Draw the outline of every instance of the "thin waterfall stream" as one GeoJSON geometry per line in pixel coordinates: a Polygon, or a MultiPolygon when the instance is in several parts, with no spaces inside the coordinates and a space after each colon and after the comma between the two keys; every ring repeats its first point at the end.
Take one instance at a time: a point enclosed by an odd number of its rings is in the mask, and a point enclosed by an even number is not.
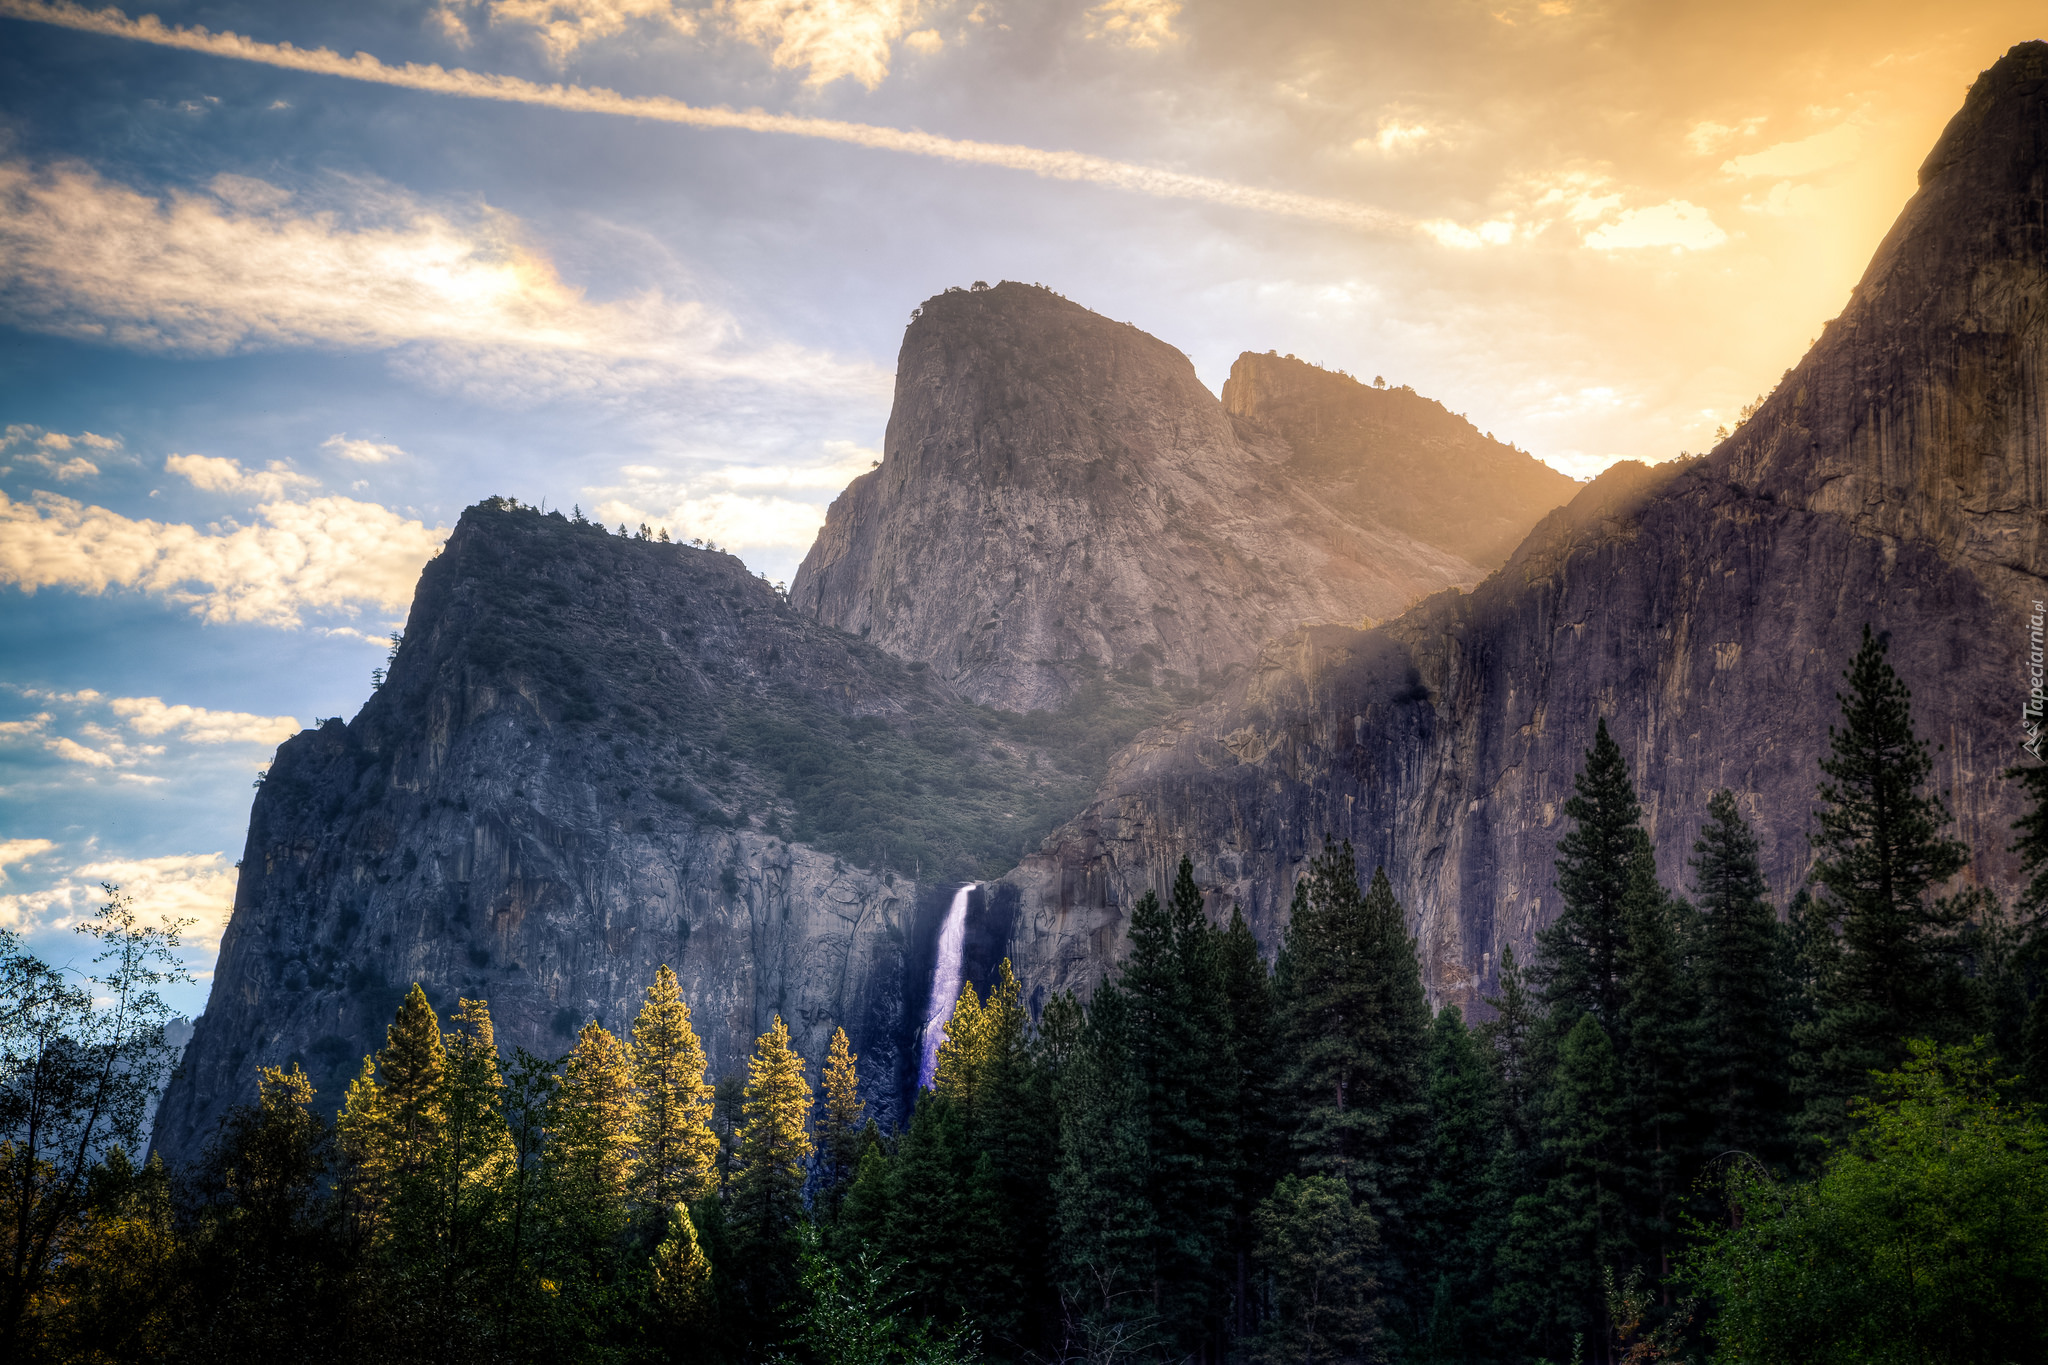
{"type": "Polygon", "coordinates": [[[939,1048],[961,987],[966,922],[969,899],[977,884],[970,883],[959,887],[952,899],[939,935],[925,1020],[921,1034],[920,1089],[931,1089],[935,1078],[939,1048]]]}

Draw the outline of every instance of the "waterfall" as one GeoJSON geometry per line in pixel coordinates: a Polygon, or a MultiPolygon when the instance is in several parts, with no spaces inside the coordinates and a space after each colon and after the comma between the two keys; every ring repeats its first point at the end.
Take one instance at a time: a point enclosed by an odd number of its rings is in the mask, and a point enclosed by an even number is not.
{"type": "Polygon", "coordinates": [[[953,896],[939,936],[925,1021],[921,1034],[920,1089],[929,1089],[934,1085],[939,1048],[961,987],[965,929],[969,898],[976,884],[970,883],[960,887],[953,896]]]}

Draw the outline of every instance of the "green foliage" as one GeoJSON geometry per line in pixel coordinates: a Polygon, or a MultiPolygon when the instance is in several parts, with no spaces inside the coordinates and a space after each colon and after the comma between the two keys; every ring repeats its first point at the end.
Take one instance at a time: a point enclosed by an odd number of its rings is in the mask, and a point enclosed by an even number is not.
{"type": "Polygon", "coordinates": [[[1496,1233],[1492,1178],[1502,1138],[1499,1082],[1455,1005],[1438,1012],[1431,1028],[1426,1065],[1429,1126],[1424,1146],[1424,1183],[1415,1216],[1415,1242],[1424,1251],[1413,1271],[1417,1282],[1429,1290],[1429,1306],[1416,1334],[1419,1357],[1444,1362],[1477,1359],[1489,1339],[1488,1304],[1492,1278],[1490,1239],[1496,1233]]]}
{"type": "Polygon", "coordinates": [[[1374,1274],[1378,1237],[1373,1218],[1355,1204],[1345,1181],[1333,1176],[1290,1177],[1282,1177],[1271,1196],[1253,1214],[1258,1236],[1255,1257],[1272,1284],[1273,1317],[1253,1343],[1252,1358],[1264,1365],[1317,1365],[1378,1359],[1378,1285],[1374,1274]]]}
{"type": "Polygon", "coordinates": [[[1709,1332],[1721,1358],[1766,1364],[1832,1365],[1836,1362],[2001,1362],[2042,1359],[2048,1347],[2048,1129],[2037,1110],[2014,1103],[1994,1075],[1982,1044],[1954,1048],[1916,1040],[1901,1068],[1875,1076],[1870,1099],[1851,1104],[1852,1130],[1812,1184],[1781,1183],[1748,1161],[1732,1166],[1724,1198],[1742,1214],[1738,1224],[1699,1229],[1703,1244],[1685,1265],[1686,1274],[1716,1301],[1709,1332]]]}
{"type": "Polygon", "coordinates": [[[1713,1153],[1744,1152],[1766,1163],[1782,1163],[1788,1155],[1790,1037],[1783,1003],[1795,990],[1776,917],[1768,901],[1755,837],[1742,817],[1732,793],[1722,789],[1709,798],[1707,823],[1693,846],[1692,868],[1701,917],[1697,948],[1697,979],[1700,998],[1698,1073],[1706,1117],[1705,1147],[1713,1153]]]}
{"type": "Polygon", "coordinates": [[[1374,1219],[1387,1253],[1380,1275],[1402,1321],[1416,1309],[1409,1269],[1415,1258],[1409,1224],[1420,1196],[1422,1144],[1427,1122],[1423,1063],[1430,1020],[1412,941],[1383,870],[1376,871],[1369,890],[1360,892],[1352,849],[1327,843],[1298,888],[1275,978],[1283,1029],[1284,1078],[1294,1154],[1301,1170],[1340,1177],[1374,1219]]]}
{"type": "Polygon", "coordinates": [[[1564,813],[1575,825],[1558,844],[1557,885],[1564,907],[1555,922],[1539,934],[1535,979],[1540,984],[1553,1018],[1566,1028],[1582,1013],[1590,1013],[1607,1029],[1618,1025],[1624,990],[1622,979],[1626,908],[1638,849],[1640,809],[1622,754],[1610,736],[1603,717],[1564,813]]]}
{"type": "Polygon", "coordinates": [[[1824,969],[1815,974],[1815,1017],[1798,1036],[1805,1063],[1797,1082],[1804,1103],[1799,1125],[1810,1142],[1841,1134],[1848,1121],[1848,1101],[1868,1072],[1900,1064],[1908,1036],[1957,1041],[1974,1032],[1975,1003],[1963,980],[1961,929],[1976,900],[1970,897],[1934,898],[1931,891],[1967,865],[1965,847],[1942,833],[1950,818],[1941,795],[1922,790],[1933,766],[1929,748],[1913,734],[1909,692],[1887,663],[1887,643],[1866,626],[1861,647],[1844,676],[1851,690],[1840,696],[1844,725],[1830,728],[1830,754],[1822,759],[1813,873],[1820,919],[1840,936],[1824,969]]]}

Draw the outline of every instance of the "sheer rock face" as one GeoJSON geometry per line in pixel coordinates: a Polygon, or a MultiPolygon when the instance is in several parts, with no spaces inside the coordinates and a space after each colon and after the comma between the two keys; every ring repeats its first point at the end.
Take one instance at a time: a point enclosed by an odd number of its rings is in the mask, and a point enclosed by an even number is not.
{"type": "Polygon", "coordinates": [[[299,1063],[314,1079],[323,1105],[337,1107],[364,1054],[379,1046],[402,992],[418,980],[445,1019],[460,996],[489,1000],[501,1047],[558,1056],[587,1018],[625,1034],[660,963],[675,967],[716,1077],[742,1072],[753,1040],[779,1011],[806,1057],[821,1060],[833,1026],[846,1025],[881,1113],[894,1113],[908,1031],[904,981],[915,972],[919,889],[905,878],[853,868],[828,853],[770,835],[744,813],[763,809],[758,777],[717,752],[720,719],[778,704],[908,723],[967,709],[964,702],[891,657],[800,618],[729,555],[605,536],[600,530],[488,505],[467,512],[441,556],[426,569],[391,676],[350,724],[334,719],[283,744],[254,803],[242,870],[208,1005],[162,1107],[155,1142],[173,1160],[199,1156],[227,1106],[252,1100],[257,1066],[299,1063]]]}
{"type": "Polygon", "coordinates": [[[1782,904],[1806,876],[1815,781],[1844,668],[1867,621],[1890,636],[1892,661],[1914,692],[1915,720],[1975,861],[1970,877],[2006,884],[2014,794],[1998,775],[2023,755],[2030,619],[2048,583],[2048,44],[2018,46],[1981,78],[1923,169],[1921,185],[1844,310],[1753,418],[1711,455],[1676,466],[1618,465],[1542,523],[1499,571],[1469,595],[1443,594],[1378,630],[1311,629],[1267,647],[1250,674],[1199,711],[1143,737],[1120,757],[1094,803],[1007,878],[1018,908],[1013,951],[1034,992],[1091,987],[1122,946],[1127,905],[1191,852],[1218,914],[1240,901],[1268,947],[1278,941],[1293,880],[1323,833],[1353,840],[1364,872],[1384,862],[1415,925],[1433,997],[1472,1008],[1494,988],[1504,947],[1528,960],[1535,931],[1557,915],[1553,859],[1573,778],[1602,716],[1630,761],[1667,886],[1689,885],[1686,863],[1712,791],[1728,786],[1760,833],[1770,885],[1782,904]]]}
{"type": "Polygon", "coordinates": [[[1375,520],[1490,571],[1502,564],[1543,513],[1564,503],[1578,492],[1579,484],[1530,455],[1477,430],[1468,420],[1406,387],[1373,387],[1287,356],[1247,353],[1238,358],[1222,391],[1222,403],[1247,437],[1279,436],[1291,450],[1291,468],[1333,509],[1356,520],[1375,520]]]}
{"type": "MultiPolygon", "coordinates": [[[[1235,423],[1178,350],[1036,287],[1007,283],[985,290],[947,292],[925,303],[904,338],[882,464],[843,492],[791,587],[797,609],[931,667],[976,700],[1015,711],[1059,706],[1093,670],[1164,669],[1188,681],[1218,686],[1250,661],[1263,641],[1302,624],[1386,617],[1436,589],[1476,582],[1484,571],[1462,555],[1378,517],[1355,487],[1334,503],[1284,440],[1254,422],[1235,423]]],[[[1526,506],[1523,529],[1564,496],[1554,494],[1526,506]]]]}

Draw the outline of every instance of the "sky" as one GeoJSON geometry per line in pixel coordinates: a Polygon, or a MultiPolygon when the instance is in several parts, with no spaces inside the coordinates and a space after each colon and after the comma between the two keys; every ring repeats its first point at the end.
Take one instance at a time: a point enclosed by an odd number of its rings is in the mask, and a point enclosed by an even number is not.
{"type": "Polygon", "coordinates": [[[197,1012],[228,913],[254,779],[295,729],[361,706],[420,572],[465,506],[493,493],[720,544],[773,582],[790,578],[837,491],[880,456],[900,329],[922,299],[973,280],[1036,282],[1181,347],[1213,390],[1242,350],[1273,350],[1420,390],[1573,476],[1701,449],[1785,371],[1842,305],[1972,78],[2015,42],[2048,36],[2036,4],[1373,0],[358,0],[354,3],[178,3],[123,10],[0,0],[0,923],[52,958],[83,964],[75,928],[117,883],[145,915],[191,920],[180,1010],[197,1012]]]}

